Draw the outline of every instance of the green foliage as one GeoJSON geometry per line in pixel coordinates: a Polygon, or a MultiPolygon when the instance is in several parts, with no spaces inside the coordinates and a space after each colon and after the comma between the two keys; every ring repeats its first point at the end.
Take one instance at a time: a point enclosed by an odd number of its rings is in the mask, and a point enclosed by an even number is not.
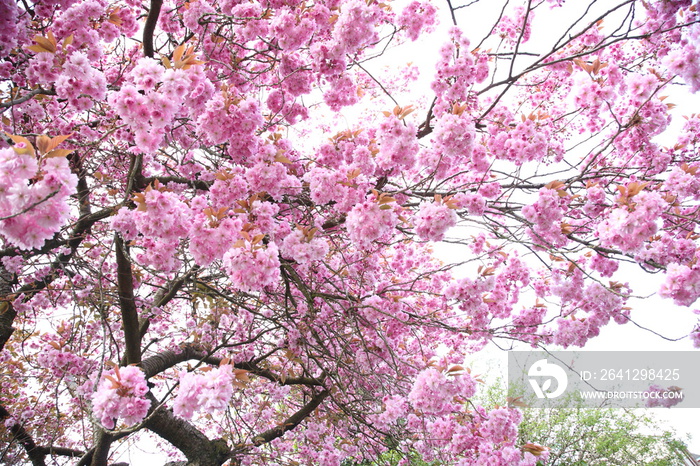
{"type": "MultiPolygon", "coordinates": [[[[685,466],[682,451],[686,446],[673,430],[664,425],[646,409],[596,408],[584,407],[583,400],[572,394],[565,401],[564,408],[529,408],[526,400],[509,400],[519,405],[524,417],[519,427],[519,445],[531,443],[548,447],[550,451],[549,459],[542,464],[549,466],[639,465],[656,466],[685,466]]],[[[484,391],[484,403],[504,404],[505,393],[503,382],[499,381],[484,391]]]]}

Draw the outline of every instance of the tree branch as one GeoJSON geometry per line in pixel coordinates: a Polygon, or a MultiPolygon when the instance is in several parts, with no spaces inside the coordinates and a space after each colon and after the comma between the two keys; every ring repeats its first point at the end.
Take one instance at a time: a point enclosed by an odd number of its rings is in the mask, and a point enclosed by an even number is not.
{"type": "Polygon", "coordinates": [[[16,281],[14,275],[7,270],[2,262],[0,262],[0,350],[2,350],[14,331],[14,329],[12,325],[17,314],[10,299],[12,292],[12,288],[16,281]]]}
{"type": "Polygon", "coordinates": [[[151,177],[144,177],[143,182],[146,186],[157,180],[161,184],[174,183],[187,185],[195,189],[198,189],[204,191],[208,191],[213,183],[211,182],[200,180],[194,180],[182,177],[170,176],[155,176],[151,177]]]}
{"type": "MultiPolygon", "coordinates": [[[[210,440],[200,431],[187,421],[175,416],[171,410],[164,407],[159,407],[148,418],[145,424],[146,427],[173,445],[185,455],[189,465],[206,466],[220,466],[230,456],[231,451],[224,440],[210,440]]],[[[153,395],[149,393],[149,397],[153,406],[157,406],[158,402],[153,395]]]]}
{"type": "MultiPolygon", "coordinates": [[[[9,429],[12,435],[12,439],[17,441],[25,450],[33,466],[45,466],[45,454],[42,453],[35,443],[31,435],[26,431],[22,425],[18,423],[14,423],[9,429]]],[[[0,422],[10,417],[10,413],[0,404],[0,422]]]]}
{"type": "Polygon", "coordinates": [[[170,285],[157,294],[154,300],[153,307],[162,307],[171,301],[187,280],[188,280],[199,270],[199,266],[195,266],[185,274],[170,283],[170,285]]]}
{"type": "Polygon", "coordinates": [[[138,315],[133,292],[133,276],[131,268],[131,263],[127,256],[124,243],[119,235],[115,233],[115,244],[117,268],[117,277],[122,324],[124,332],[125,346],[125,365],[133,364],[137,364],[141,362],[141,337],[139,325],[138,315]]]}
{"type": "MultiPolygon", "coordinates": [[[[150,378],[180,363],[192,360],[198,360],[213,365],[219,365],[222,359],[211,355],[190,345],[182,346],[182,351],[178,353],[168,350],[147,358],[140,362],[140,366],[146,375],[146,378],[150,378]]],[[[259,367],[255,364],[251,362],[240,362],[234,364],[234,368],[245,370],[254,375],[265,378],[281,385],[294,385],[323,386],[322,379],[311,377],[283,377],[268,370],[259,367]]]]}
{"type": "Polygon", "coordinates": [[[90,465],[93,466],[106,466],[109,455],[109,452],[111,445],[115,439],[114,436],[100,429],[98,436],[92,455],[90,465]]]}
{"type": "Polygon", "coordinates": [[[148,16],[144,26],[143,41],[144,55],[147,57],[153,58],[154,54],[154,33],[158,20],[162,5],[162,0],[151,0],[148,16]]]}
{"type": "Polygon", "coordinates": [[[253,441],[254,445],[258,446],[262,444],[267,443],[283,435],[288,431],[293,429],[297,426],[317,408],[329,394],[329,390],[324,390],[313,396],[309,402],[291,416],[282,424],[268,430],[255,437],[253,441]]]}
{"type": "Polygon", "coordinates": [[[51,95],[55,96],[56,92],[53,90],[49,90],[41,88],[38,88],[31,91],[23,96],[11,101],[5,102],[0,102],[0,108],[9,108],[15,105],[18,105],[25,102],[30,100],[34,97],[38,95],[51,95]]]}
{"type": "MultiPolygon", "coordinates": [[[[37,446],[32,437],[21,424],[16,423],[9,427],[13,440],[16,440],[25,450],[33,466],[41,466],[45,465],[45,457],[49,455],[76,457],[83,455],[83,452],[69,448],[49,446],[51,447],[37,446]]],[[[4,406],[0,405],[0,422],[10,417],[10,414],[4,406]]]]}
{"type": "MultiPolygon", "coordinates": [[[[160,307],[164,306],[171,301],[186,282],[200,269],[196,266],[180,277],[173,281],[166,287],[159,292],[156,296],[152,307],[160,307]]],[[[150,324],[150,319],[147,317],[141,319],[139,326],[139,335],[142,340],[145,336],[150,324]]]]}

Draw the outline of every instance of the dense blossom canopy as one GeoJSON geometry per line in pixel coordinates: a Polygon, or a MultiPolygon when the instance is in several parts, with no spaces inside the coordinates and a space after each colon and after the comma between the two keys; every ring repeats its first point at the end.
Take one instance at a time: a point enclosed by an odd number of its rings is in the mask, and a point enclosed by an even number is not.
{"type": "MultiPolygon", "coordinates": [[[[484,33],[460,28],[485,2],[378,0],[0,0],[0,112],[0,412],[0,463],[109,465],[132,447],[156,450],[167,460],[195,465],[345,465],[391,457],[403,465],[415,458],[455,465],[533,465],[547,455],[541,446],[520,444],[516,430],[522,414],[512,406],[486,409],[473,402],[480,380],[462,365],[465,357],[495,339],[522,341],[532,345],[583,346],[607,324],[635,320],[627,301],[636,290],[619,265],[626,261],[663,277],[659,294],[684,307],[699,299],[700,115],[680,115],[672,96],[700,91],[700,13],[694,0],[512,1],[493,9],[484,33]],[[429,68],[404,63],[424,36],[436,66],[429,68]],[[449,264],[433,257],[435,243],[445,240],[460,244],[449,264]]],[[[695,346],[700,346],[700,326],[687,329],[695,346]]]]}

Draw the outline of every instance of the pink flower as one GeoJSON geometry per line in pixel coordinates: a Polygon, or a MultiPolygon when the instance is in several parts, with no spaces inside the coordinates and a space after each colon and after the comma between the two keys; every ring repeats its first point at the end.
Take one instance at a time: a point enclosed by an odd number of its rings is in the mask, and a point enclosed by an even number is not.
{"type": "Polygon", "coordinates": [[[93,412],[105,428],[113,430],[117,419],[121,418],[127,426],[137,424],[145,418],[148,412],[151,402],[145,398],[148,388],[143,371],[134,366],[119,367],[104,373],[97,389],[92,398],[93,412]]]}
{"type": "Polygon", "coordinates": [[[692,305],[700,296],[700,269],[696,267],[691,268],[687,266],[672,263],[667,266],[666,275],[666,279],[660,288],[659,293],[662,297],[673,298],[676,305],[688,306],[692,305]]]}
{"type": "Polygon", "coordinates": [[[234,379],[233,368],[230,364],[221,366],[199,373],[181,371],[180,376],[180,381],[178,393],[173,404],[173,411],[176,415],[190,420],[197,410],[203,409],[210,413],[225,410],[233,394],[234,379]]]}
{"type": "Polygon", "coordinates": [[[468,373],[457,375],[447,375],[434,368],[428,368],[419,373],[407,398],[414,408],[420,410],[426,414],[439,415],[445,414],[459,410],[459,399],[465,400],[470,398],[476,393],[476,385],[468,373]]]}
{"type": "Polygon", "coordinates": [[[430,31],[436,22],[436,10],[434,6],[428,2],[412,1],[402,12],[398,19],[398,26],[405,29],[407,35],[411,40],[415,41],[423,30],[430,31]]]}
{"type": "Polygon", "coordinates": [[[645,392],[646,400],[645,405],[647,408],[656,407],[663,407],[670,408],[680,403],[683,399],[683,393],[680,387],[672,386],[665,388],[655,384],[650,386],[648,390],[645,392]]]}
{"type": "Polygon", "coordinates": [[[259,291],[268,286],[273,286],[278,282],[280,275],[279,251],[275,243],[271,242],[265,247],[258,245],[251,245],[247,241],[244,247],[232,247],[223,257],[223,267],[231,279],[233,288],[243,291],[259,291]]]}
{"type": "Polygon", "coordinates": [[[345,224],[351,241],[361,248],[368,248],[373,241],[383,238],[389,234],[397,222],[397,217],[392,208],[384,209],[381,207],[390,206],[388,203],[381,206],[371,198],[357,205],[348,213],[345,224]]]}
{"type": "Polygon", "coordinates": [[[421,240],[438,241],[442,241],[447,230],[456,224],[457,218],[455,211],[442,203],[434,202],[432,203],[422,203],[418,211],[414,217],[414,221],[416,226],[416,233],[421,240]]]}
{"type": "Polygon", "coordinates": [[[281,251],[282,255],[292,259],[300,264],[307,264],[314,261],[322,260],[328,252],[329,248],[328,243],[322,238],[309,237],[303,230],[297,229],[286,236],[282,244],[281,251]]]}

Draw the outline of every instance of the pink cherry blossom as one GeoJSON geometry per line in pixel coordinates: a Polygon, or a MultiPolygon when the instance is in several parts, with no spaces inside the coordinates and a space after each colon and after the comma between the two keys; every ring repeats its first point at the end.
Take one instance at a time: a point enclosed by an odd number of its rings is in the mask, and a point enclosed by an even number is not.
{"type": "Polygon", "coordinates": [[[102,376],[95,392],[92,397],[93,413],[107,429],[114,429],[117,419],[121,419],[127,426],[131,426],[142,421],[147,415],[151,402],[144,397],[148,390],[144,374],[138,367],[129,366],[109,371],[102,376]]]}

